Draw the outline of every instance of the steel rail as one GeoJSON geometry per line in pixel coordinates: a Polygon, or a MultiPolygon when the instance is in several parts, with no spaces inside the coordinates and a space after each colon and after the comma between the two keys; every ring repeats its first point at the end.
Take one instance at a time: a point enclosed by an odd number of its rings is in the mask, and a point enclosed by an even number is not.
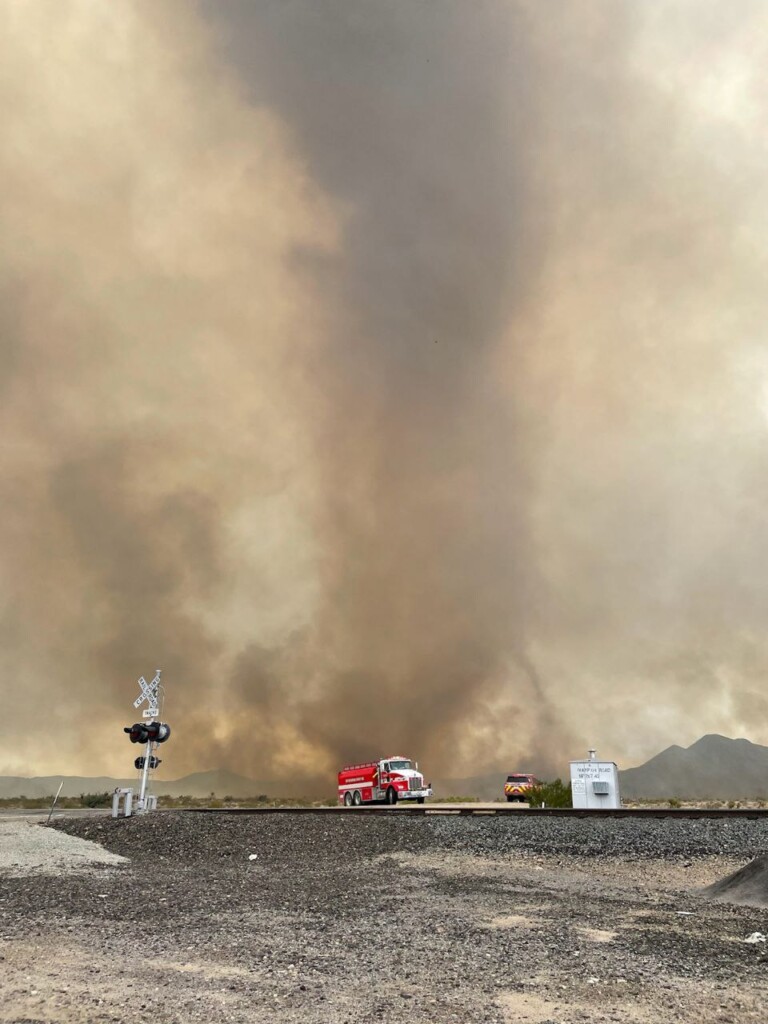
{"type": "Polygon", "coordinates": [[[251,815],[276,814],[351,814],[365,817],[371,815],[434,817],[439,816],[482,817],[529,817],[672,819],[768,819],[768,809],[736,808],[732,809],[662,808],[581,809],[559,808],[473,808],[465,806],[453,808],[431,808],[427,806],[407,807],[377,806],[364,807],[273,807],[195,808],[163,809],[168,813],[251,815]]]}

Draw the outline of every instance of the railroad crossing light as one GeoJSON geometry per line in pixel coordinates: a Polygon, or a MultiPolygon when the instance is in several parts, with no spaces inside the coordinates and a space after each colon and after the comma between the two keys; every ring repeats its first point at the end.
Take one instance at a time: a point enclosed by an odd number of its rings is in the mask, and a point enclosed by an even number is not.
{"type": "Polygon", "coordinates": [[[170,728],[167,724],[154,721],[149,723],[136,723],[130,727],[125,727],[124,732],[128,734],[132,743],[145,743],[150,740],[159,743],[165,742],[170,736],[170,728]]]}
{"type": "Polygon", "coordinates": [[[149,739],[161,743],[166,741],[170,735],[170,728],[167,724],[154,721],[149,723],[146,727],[149,739]]]}
{"type": "MultiPolygon", "coordinates": [[[[149,769],[155,769],[162,763],[160,759],[153,755],[149,757],[149,769]]],[[[143,755],[135,759],[134,765],[137,770],[141,770],[145,767],[146,759],[143,755]]]]}
{"type": "Polygon", "coordinates": [[[136,723],[130,727],[125,727],[124,732],[128,734],[131,742],[134,743],[146,743],[149,738],[148,728],[145,723],[136,723]]]}

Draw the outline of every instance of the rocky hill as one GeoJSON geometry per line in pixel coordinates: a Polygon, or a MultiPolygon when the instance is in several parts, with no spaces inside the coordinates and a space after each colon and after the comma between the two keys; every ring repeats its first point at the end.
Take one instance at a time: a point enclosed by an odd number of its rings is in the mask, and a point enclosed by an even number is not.
{"type": "Polygon", "coordinates": [[[728,800],[768,798],[768,747],[756,744],[746,739],[732,739],[712,733],[703,737],[687,748],[674,745],[661,752],[643,765],[619,772],[622,798],[671,798],[704,800],[709,799],[728,800]]]}

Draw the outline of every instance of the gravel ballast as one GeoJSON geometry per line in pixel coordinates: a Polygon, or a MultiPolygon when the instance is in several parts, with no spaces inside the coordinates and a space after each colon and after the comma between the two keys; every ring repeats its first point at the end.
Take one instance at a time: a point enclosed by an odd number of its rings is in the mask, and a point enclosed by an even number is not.
{"type": "Polygon", "coordinates": [[[175,854],[206,860],[241,856],[244,841],[251,840],[266,859],[281,864],[290,856],[314,858],[319,852],[336,860],[341,849],[350,857],[367,856],[396,850],[421,852],[432,849],[481,856],[512,856],[521,852],[591,858],[620,858],[643,859],[735,856],[747,859],[768,852],[768,819],[580,818],[549,818],[525,815],[460,817],[456,815],[413,816],[323,815],[257,815],[158,812],[154,819],[61,821],[58,826],[70,834],[97,840],[116,853],[138,857],[175,854]]]}
{"type": "Polygon", "coordinates": [[[66,883],[35,872],[20,880],[0,873],[0,928],[7,980],[0,1021],[126,1021],[150,1014],[168,1024],[209,1020],[320,1024],[396,1021],[502,1024],[515,1021],[563,1024],[580,1021],[764,1021],[768,996],[766,943],[744,939],[768,932],[768,911],[705,900],[701,890],[768,849],[768,824],[760,820],[581,819],[275,815],[244,816],[159,812],[146,818],[61,820],[55,828],[128,859],[123,866],[67,876],[66,883]]]}
{"type": "Polygon", "coordinates": [[[0,821],[0,874],[23,876],[33,872],[58,876],[97,867],[112,866],[126,862],[124,858],[90,841],[52,829],[42,829],[30,822],[22,820],[0,821]]]}

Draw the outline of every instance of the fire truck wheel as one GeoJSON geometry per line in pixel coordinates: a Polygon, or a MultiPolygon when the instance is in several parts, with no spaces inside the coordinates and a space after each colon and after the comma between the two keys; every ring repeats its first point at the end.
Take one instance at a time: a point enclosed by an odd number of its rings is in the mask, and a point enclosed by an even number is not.
{"type": "Polygon", "coordinates": [[[359,791],[355,791],[353,798],[353,804],[356,806],[360,806],[362,802],[362,798],[359,791]]]}
{"type": "Polygon", "coordinates": [[[392,805],[397,804],[397,792],[393,787],[389,787],[386,794],[386,803],[392,805]]]}
{"type": "Polygon", "coordinates": [[[417,803],[420,804],[424,804],[425,800],[425,798],[423,797],[418,797],[417,799],[417,803]]]}
{"type": "Polygon", "coordinates": [[[352,796],[350,792],[346,792],[344,796],[344,806],[348,807],[352,806],[352,796]]]}

